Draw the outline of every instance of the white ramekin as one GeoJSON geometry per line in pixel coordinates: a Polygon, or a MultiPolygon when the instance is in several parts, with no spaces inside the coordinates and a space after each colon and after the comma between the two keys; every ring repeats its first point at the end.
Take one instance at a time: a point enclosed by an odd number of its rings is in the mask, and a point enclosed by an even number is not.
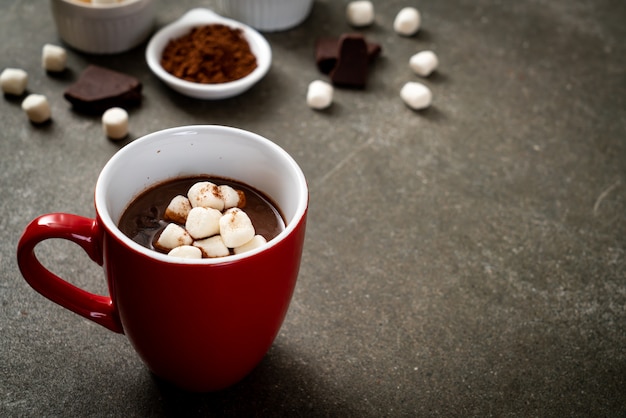
{"type": "Polygon", "coordinates": [[[308,17],[313,5],[313,0],[220,0],[220,5],[222,13],[234,19],[247,24],[261,31],[278,31],[290,29],[300,24],[308,17]]]}
{"type": "Polygon", "coordinates": [[[241,94],[250,88],[264,77],[271,67],[272,55],[271,47],[265,38],[258,32],[249,26],[231,19],[225,18],[208,9],[196,8],[186,12],[183,16],[156,32],[147,45],[145,53],[147,63],[152,72],[170,87],[180,93],[194,98],[212,100],[229,98],[241,94]],[[211,24],[222,24],[242,30],[245,37],[249,44],[251,49],[257,60],[257,67],[248,75],[240,79],[228,82],[211,84],[196,83],[181,79],[167,72],[161,65],[161,58],[165,47],[172,40],[187,34],[195,27],[211,24]]]}
{"type": "Polygon", "coordinates": [[[76,0],[50,0],[52,12],[58,33],[62,40],[72,47],[83,52],[98,54],[111,54],[123,52],[129,50],[145,41],[152,32],[154,24],[154,0],[126,0],[120,3],[96,5],[76,0]]]}

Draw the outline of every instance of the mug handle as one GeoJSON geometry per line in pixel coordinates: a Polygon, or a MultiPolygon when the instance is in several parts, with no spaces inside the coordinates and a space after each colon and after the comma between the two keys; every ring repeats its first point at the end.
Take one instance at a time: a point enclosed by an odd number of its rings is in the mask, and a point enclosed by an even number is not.
{"type": "Polygon", "coordinates": [[[102,231],[96,220],[70,214],[60,213],[52,213],[35,218],[25,229],[19,241],[17,249],[17,257],[18,265],[23,276],[32,288],[47,298],[63,307],[118,333],[123,333],[123,329],[111,297],[93,294],[77,287],[51,272],[42,265],[37,258],[34,251],[37,244],[45,240],[55,238],[65,239],[77,244],[88,254],[91,259],[99,265],[103,266],[102,231]]]}

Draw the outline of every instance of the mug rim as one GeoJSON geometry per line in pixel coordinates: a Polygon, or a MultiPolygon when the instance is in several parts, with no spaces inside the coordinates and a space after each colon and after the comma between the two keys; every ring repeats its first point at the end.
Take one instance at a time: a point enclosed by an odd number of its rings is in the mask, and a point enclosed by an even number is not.
{"type": "MultiPolygon", "coordinates": [[[[188,125],[168,128],[147,134],[126,145],[112,156],[107,162],[100,173],[97,180],[94,193],[94,202],[98,221],[109,233],[128,248],[147,257],[169,264],[196,265],[209,265],[228,264],[252,257],[268,250],[282,242],[300,226],[304,219],[308,209],[309,192],[307,183],[301,168],[289,153],[272,141],[258,134],[235,127],[220,125],[188,125]],[[216,258],[189,259],[170,256],[138,244],[122,232],[107,207],[107,192],[106,187],[109,183],[115,167],[118,161],[128,157],[126,156],[144,144],[156,138],[174,134],[183,134],[187,132],[210,132],[214,133],[225,132],[237,135],[253,141],[260,142],[264,147],[272,149],[276,153],[289,165],[293,174],[295,174],[299,190],[296,208],[290,219],[285,219],[285,228],[276,236],[260,247],[243,253],[216,258]]],[[[156,180],[135,194],[125,203],[122,213],[134,199],[145,190],[166,180],[156,180]]]]}

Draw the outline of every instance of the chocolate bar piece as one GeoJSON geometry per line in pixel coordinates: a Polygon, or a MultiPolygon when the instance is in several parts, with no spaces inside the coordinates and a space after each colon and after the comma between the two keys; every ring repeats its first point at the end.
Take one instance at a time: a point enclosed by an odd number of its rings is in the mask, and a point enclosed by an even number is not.
{"type": "Polygon", "coordinates": [[[368,68],[369,59],[368,59],[366,42],[362,36],[348,35],[343,35],[339,41],[339,50],[337,62],[329,75],[332,83],[337,86],[359,88],[364,88],[367,80],[368,68]]]}
{"type": "Polygon", "coordinates": [[[142,99],[142,83],[136,78],[129,75],[95,65],[89,65],[81,74],[77,82],[68,87],[64,94],[65,99],[69,101],[75,110],[81,112],[91,114],[101,114],[108,109],[112,107],[121,107],[126,109],[140,104],[142,99]]]}
{"type": "MultiPolygon", "coordinates": [[[[339,38],[324,37],[316,40],[315,49],[315,57],[318,68],[323,74],[329,74],[336,65],[339,54],[339,38]]],[[[380,54],[382,50],[381,45],[373,42],[366,41],[367,48],[367,52],[369,63],[373,62],[380,54]]],[[[354,37],[363,37],[359,34],[353,34],[354,37]]]]}
{"type": "Polygon", "coordinates": [[[338,38],[321,38],[316,41],[315,47],[316,61],[319,70],[324,74],[329,74],[335,66],[338,58],[338,38]]]}

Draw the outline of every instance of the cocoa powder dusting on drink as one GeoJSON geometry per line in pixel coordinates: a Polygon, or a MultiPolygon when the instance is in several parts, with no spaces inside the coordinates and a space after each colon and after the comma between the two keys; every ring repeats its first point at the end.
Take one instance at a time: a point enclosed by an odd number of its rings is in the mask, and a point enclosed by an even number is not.
{"type": "Polygon", "coordinates": [[[242,30],[221,24],[212,24],[195,28],[188,34],[169,41],[162,54],[161,64],[166,71],[179,78],[193,82],[207,84],[230,82],[244,77],[253,71],[257,66],[256,58],[243,34],[242,30]]]}

